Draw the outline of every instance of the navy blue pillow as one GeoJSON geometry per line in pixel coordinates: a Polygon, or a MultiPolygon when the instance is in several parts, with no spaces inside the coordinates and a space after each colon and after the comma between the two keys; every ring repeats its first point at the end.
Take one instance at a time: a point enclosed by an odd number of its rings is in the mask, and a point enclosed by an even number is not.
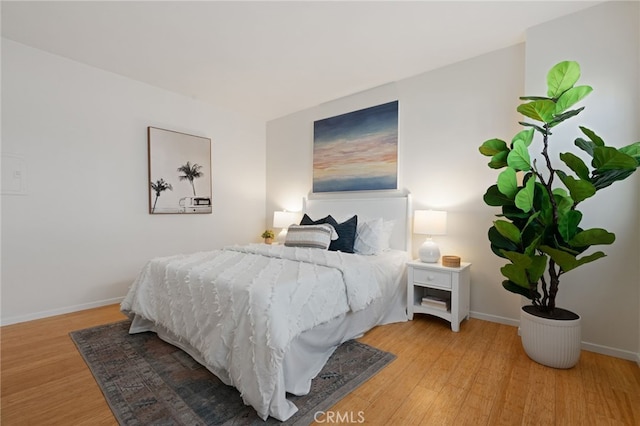
{"type": "Polygon", "coordinates": [[[332,251],[339,251],[347,253],[354,253],[354,247],[356,235],[357,223],[357,215],[355,215],[351,218],[340,224],[330,215],[326,216],[327,217],[315,221],[306,214],[305,213],[299,225],[313,225],[327,223],[334,227],[338,235],[338,239],[332,241],[328,249],[332,251]]]}
{"type": "Polygon", "coordinates": [[[314,225],[326,223],[329,223],[328,220],[330,216],[326,216],[326,217],[315,221],[310,218],[307,214],[304,214],[302,219],[301,220],[300,225],[314,225]]]}

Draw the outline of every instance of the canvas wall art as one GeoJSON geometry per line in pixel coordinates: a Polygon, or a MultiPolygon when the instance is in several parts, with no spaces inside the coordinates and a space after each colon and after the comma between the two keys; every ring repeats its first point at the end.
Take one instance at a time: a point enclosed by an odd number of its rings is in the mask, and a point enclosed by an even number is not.
{"type": "Polygon", "coordinates": [[[398,188],[398,100],[388,103],[324,119],[314,122],[313,162],[313,193],[347,191],[390,190],[398,188]]]}
{"type": "Polygon", "coordinates": [[[149,214],[183,214],[212,213],[211,177],[211,139],[153,127],[148,127],[149,198],[149,214]]]}

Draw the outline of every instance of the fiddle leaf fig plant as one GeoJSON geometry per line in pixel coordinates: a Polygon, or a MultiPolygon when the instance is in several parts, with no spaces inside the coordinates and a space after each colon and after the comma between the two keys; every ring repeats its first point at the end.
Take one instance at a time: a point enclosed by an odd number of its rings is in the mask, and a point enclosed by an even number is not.
{"type": "MultiPolygon", "coordinates": [[[[486,140],[479,148],[480,153],[491,158],[488,164],[491,169],[502,169],[497,178],[497,183],[489,187],[484,196],[484,202],[490,206],[500,207],[502,211],[488,232],[492,252],[509,262],[500,269],[505,279],[502,284],[507,290],[527,297],[538,310],[553,317],[561,275],[605,256],[601,250],[588,254],[584,253],[592,246],[613,244],[616,235],[601,228],[583,229],[580,225],[584,214],[577,209],[578,204],[613,183],[628,178],[640,165],[640,142],[617,148],[605,145],[604,140],[589,128],[578,126],[583,136],[575,139],[574,146],[581,151],[582,157],[572,152],[561,153],[558,161],[553,162],[549,150],[553,129],[565,121],[578,115],[584,108],[570,109],[593,91],[590,86],[576,85],[580,77],[580,68],[578,62],[564,61],[553,66],[547,75],[547,96],[529,96],[520,98],[523,102],[516,110],[532,121],[519,122],[525,129],[516,134],[509,143],[499,139],[486,140]]],[[[567,145],[565,141],[553,140],[563,148],[567,145]]]]}

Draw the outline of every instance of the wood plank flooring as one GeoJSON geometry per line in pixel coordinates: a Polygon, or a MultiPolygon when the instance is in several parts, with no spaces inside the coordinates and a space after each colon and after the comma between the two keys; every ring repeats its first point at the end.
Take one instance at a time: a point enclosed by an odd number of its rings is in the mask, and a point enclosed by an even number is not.
{"type": "MultiPolygon", "coordinates": [[[[396,355],[396,360],[317,419],[317,424],[358,423],[383,425],[640,425],[640,368],[633,362],[583,351],[578,366],[568,370],[549,369],[529,360],[522,350],[516,328],[474,319],[462,322],[460,333],[452,333],[446,321],[418,314],[414,321],[378,327],[366,334],[361,341],[396,355]]],[[[113,425],[117,424],[89,370],[67,334],[71,331],[124,319],[117,305],[104,307],[0,328],[1,340],[1,422],[2,426],[21,425],[113,425]]]]}

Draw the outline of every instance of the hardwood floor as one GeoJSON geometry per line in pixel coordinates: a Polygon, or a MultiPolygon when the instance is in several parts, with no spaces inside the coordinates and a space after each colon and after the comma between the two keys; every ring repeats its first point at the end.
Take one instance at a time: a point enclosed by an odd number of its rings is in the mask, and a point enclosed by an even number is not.
{"type": "MultiPolygon", "coordinates": [[[[524,353],[514,327],[473,319],[463,322],[460,333],[452,333],[447,322],[418,314],[414,321],[377,327],[362,338],[363,342],[395,354],[396,360],[317,419],[319,424],[344,423],[427,425],[640,425],[640,368],[633,362],[583,351],[578,366],[568,370],[550,369],[530,361],[524,353]]],[[[104,307],[0,328],[1,338],[1,425],[113,425],[117,424],[89,370],[67,334],[71,331],[124,319],[117,305],[104,307]]]]}

